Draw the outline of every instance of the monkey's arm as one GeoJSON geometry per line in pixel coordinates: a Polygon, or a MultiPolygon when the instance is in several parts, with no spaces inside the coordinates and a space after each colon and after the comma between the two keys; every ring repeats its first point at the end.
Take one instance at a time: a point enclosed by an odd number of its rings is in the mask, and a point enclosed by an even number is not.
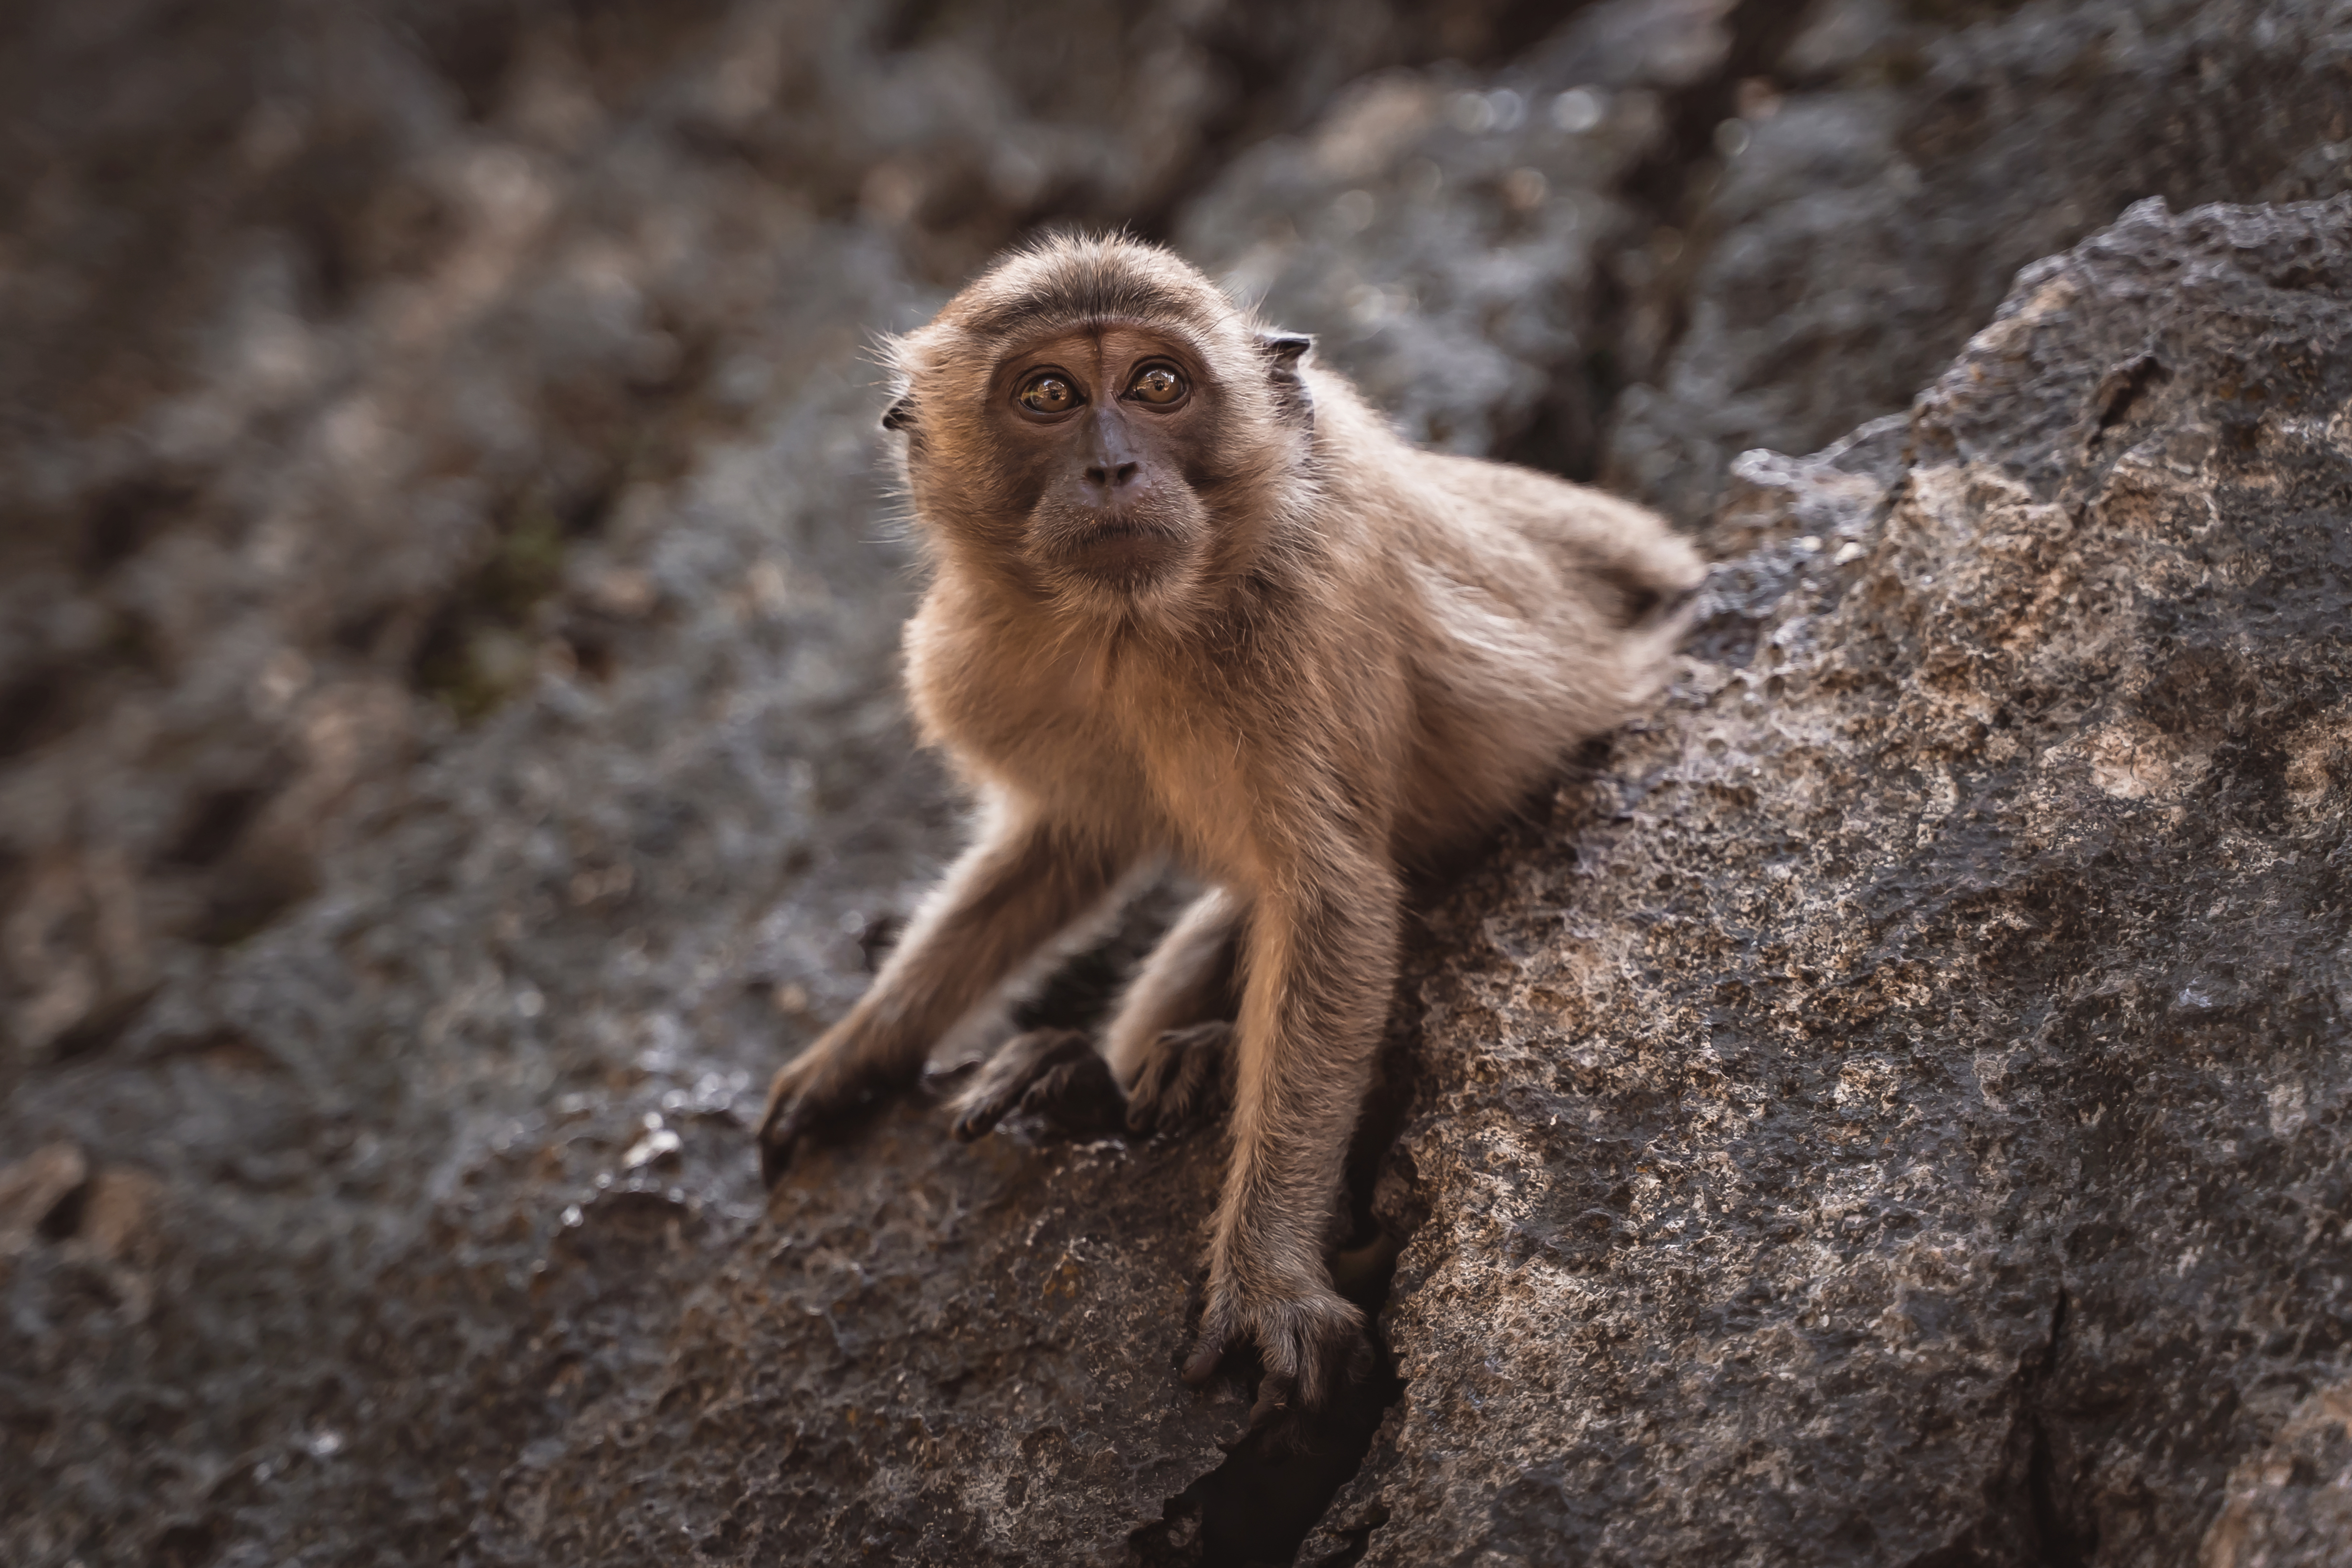
{"type": "Polygon", "coordinates": [[[1244,1338],[1257,1343],[1266,1368],[1254,1420],[1296,1399],[1309,1408],[1321,1405],[1366,1354],[1362,1313],[1333,1291],[1326,1263],[1346,1151],[1359,1114],[1393,982],[1401,901],[1398,878],[1382,855],[1336,829],[1296,867],[1261,889],[1248,927],[1244,968],[1247,977],[1236,1036],[1233,1157],[1213,1224],[1207,1298],[1200,1338],[1184,1371],[1190,1382],[1209,1377],[1230,1343],[1244,1338]]]}
{"type": "Polygon", "coordinates": [[[794,1143],[812,1127],[867,1092],[913,1080],[938,1038],[988,997],[1045,944],[1110,893],[1124,867],[1106,847],[1079,839],[1016,807],[1000,806],[977,842],[965,852],[916,916],[868,991],[842,1020],[774,1075],[760,1134],[763,1174],[772,1183],[785,1167],[794,1143]]]}

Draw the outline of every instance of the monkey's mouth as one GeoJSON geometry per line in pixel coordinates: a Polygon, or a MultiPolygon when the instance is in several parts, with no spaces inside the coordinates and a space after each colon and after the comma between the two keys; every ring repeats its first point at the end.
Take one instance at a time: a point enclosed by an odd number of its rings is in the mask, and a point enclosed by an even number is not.
{"type": "Polygon", "coordinates": [[[1099,577],[1129,579],[1155,570],[1182,552],[1184,535],[1166,520],[1143,511],[1097,512],[1072,509],[1037,517],[1034,545],[1040,554],[1060,567],[1099,577]]]}
{"type": "Polygon", "coordinates": [[[1054,497],[1031,512],[1026,552],[1034,568],[1066,589],[1108,593],[1123,602],[1184,576],[1203,543],[1207,519],[1188,497],[1156,495],[1124,507],[1098,508],[1054,497]]]}
{"type": "Polygon", "coordinates": [[[1174,533],[1137,517],[1106,519],[1074,541],[1064,558],[1068,567],[1105,583],[1132,591],[1160,577],[1181,551],[1181,541],[1174,533]]]}
{"type": "Polygon", "coordinates": [[[1169,530],[1134,516],[1108,515],[1097,518],[1081,541],[1088,545],[1097,545],[1118,540],[1139,538],[1170,538],[1169,530]]]}

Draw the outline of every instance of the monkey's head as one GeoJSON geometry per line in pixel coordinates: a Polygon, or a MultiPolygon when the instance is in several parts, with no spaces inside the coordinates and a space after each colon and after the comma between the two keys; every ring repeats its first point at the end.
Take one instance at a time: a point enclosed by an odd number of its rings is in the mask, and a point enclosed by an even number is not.
{"type": "Polygon", "coordinates": [[[1213,584],[1238,573],[1304,497],[1312,411],[1297,366],[1311,340],[1260,329],[1197,271],[1165,250],[1122,238],[1050,240],[1006,257],[952,299],[930,324],[891,345],[899,393],[883,423],[907,435],[907,476],[917,517],[937,546],[964,568],[1003,577],[1075,610],[1115,615],[1181,611],[1213,584]]]}

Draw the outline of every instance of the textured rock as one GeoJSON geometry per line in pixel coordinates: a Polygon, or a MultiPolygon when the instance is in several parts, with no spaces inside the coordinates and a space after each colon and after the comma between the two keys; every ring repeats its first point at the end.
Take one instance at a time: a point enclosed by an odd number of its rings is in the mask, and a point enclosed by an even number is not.
{"type": "MultiPolygon", "coordinates": [[[[838,1012],[957,833],[940,779],[911,753],[889,674],[905,562],[871,474],[877,400],[858,354],[1030,221],[1134,221],[1241,267],[1428,436],[1591,467],[1626,374],[1690,400],[1685,476],[1709,495],[1732,440],[1816,441],[1908,398],[1990,308],[2011,266],[2105,218],[2044,230],[2045,161],[2012,120],[2110,150],[2137,116],[2179,198],[2332,190],[2332,21],[2308,6],[2126,36],[2121,6],[2026,7],[1973,28],[1835,5],[1781,66],[1769,6],[1612,2],[1538,39],[1526,6],[428,5],[232,4],[52,8],[0,21],[0,1557],[11,1563],[1207,1561],[1281,1552],[1356,1451],[1219,1453],[1243,1406],[1171,1381],[1213,1145],[944,1145],[926,1107],[890,1110],[766,1202],[743,1124],[775,1059],[838,1012]],[[2010,83],[1944,161],[1903,153],[1990,259],[1946,289],[1947,250],[1888,250],[1883,288],[1848,294],[1805,202],[1853,214],[1857,257],[1922,212],[1851,204],[1843,165],[1770,161],[1810,93],[1850,104],[1913,70],[2010,83]],[[1745,300],[1710,210],[1774,168],[1738,222],[1809,235],[1782,271],[1848,300],[1867,358],[1771,350],[1788,402],[1657,369],[1717,329],[1677,290],[1745,300]],[[1717,190],[1714,121],[1767,67],[1786,91],[1717,190]],[[2143,113],[2196,38],[2195,123],[2143,113]],[[2105,16],[2107,46],[2035,57],[2105,16]]],[[[2344,875],[2343,219],[2326,208],[2299,254],[2264,219],[2145,216],[2058,267],[1919,409],[1810,460],[1751,455],[1714,528],[1727,563],[1677,701],[1456,894],[1413,958],[1390,1073],[1415,1121],[1377,1196],[1410,1249],[1385,1325],[1413,1384],[1306,1557],[1618,1561],[2324,1562],[2342,1512],[2344,875]]],[[[2120,202],[2105,150],[2063,167],[2120,202]]],[[[1096,962],[1044,1005],[1083,1010],[1096,962]]]]}
{"type": "Polygon", "coordinates": [[[2070,254],[2027,269],[1997,319],[1916,405],[1891,489],[1883,436],[1822,463],[1748,462],[1749,527],[1778,508],[1786,532],[1732,571],[1668,706],[1449,904],[1420,977],[1419,1086],[1382,1205],[1411,1234],[1384,1322],[1408,1387],[1307,1558],[1365,1546],[1364,1563],[2182,1563],[2335,1562],[2352,1238],[2347,1233],[2352,982],[2352,200],[2287,208],[2137,209],[2070,254]]]}
{"type": "Polygon", "coordinates": [[[1118,1140],[1049,1154],[1004,1139],[968,1147],[942,1139],[939,1115],[900,1109],[838,1156],[802,1163],[769,1205],[768,1223],[721,1238],[697,1233],[688,1207],[646,1195],[601,1224],[593,1207],[534,1283],[532,1323],[543,1375],[560,1383],[592,1342],[599,1295],[648,1247],[683,1255],[652,1268],[688,1287],[666,1339],[630,1347],[638,1372],[524,1451],[491,1490],[457,1555],[461,1562],[646,1561],[681,1542],[711,1560],[1003,1563],[1117,1561],[1129,1534],[1223,1458],[1215,1440],[1238,1428],[1244,1407],[1230,1390],[1202,1399],[1175,1384],[1194,1250],[1187,1225],[1213,1204],[1215,1149],[1207,1142],[1131,1149],[1118,1140]]]}
{"type": "Polygon", "coordinates": [[[1323,350],[1371,390],[1417,440],[1601,477],[1697,528],[1710,518],[1736,454],[1755,445],[1804,452],[1906,403],[1998,306],[2018,267],[2074,243],[2150,194],[2172,204],[2323,198],[2352,184],[2352,28],[2337,8],[2306,0],[2046,4],[1974,15],[1856,0],[1795,8],[1698,0],[1618,0],[1580,9],[1558,33],[1494,70],[1438,66],[1362,81],[1297,137],[1271,139],[1237,160],[1186,211],[1178,241],[1287,324],[1320,334],[1323,350]]]}
{"type": "Polygon", "coordinates": [[[1619,266],[1634,312],[1667,312],[1679,326],[1656,342],[1624,342],[1602,469],[1606,480],[1696,524],[1710,514],[1732,457],[1747,447],[1811,451],[1867,418],[1902,409],[1991,314],[2019,267],[2070,246],[2140,199],[2160,195],[2178,210],[2209,202],[2312,200],[2352,186],[2352,26],[2339,6],[2296,0],[2163,0],[2122,5],[2105,0],[1970,9],[2007,13],[1956,27],[1930,8],[1872,0],[1829,0],[1743,96],[1684,187],[1685,209],[1658,212],[1666,231],[1619,266]]]}

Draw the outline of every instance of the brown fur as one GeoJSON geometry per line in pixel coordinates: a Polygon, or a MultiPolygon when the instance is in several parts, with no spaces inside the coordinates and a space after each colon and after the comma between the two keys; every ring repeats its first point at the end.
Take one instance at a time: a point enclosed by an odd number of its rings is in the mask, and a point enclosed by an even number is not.
{"type": "MultiPolygon", "coordinates": [[[[1255,1340],[1269,1371],[1260,1406],[1321,1402],[1361,1340],[1361,1314],[1334,1292],[1326,1262],[1345,1154],[1391,994],[1406,878],[1488,831],[1580,742],[1623,721],[1654,693],[1701,570],[1696,554],[1648,511],[1555,477],[1409,447],[1339,375],[1301,361],[1306,340],[1266,332],[1185,263],[1156,247],[1108,239],[1052,241],[1003,260],[895,349],[902,396],[886,423],[907,431],[906,480],[934,574],[905,637],[909,690],[926,739],[945,750],[982,803],[982,829],[853,1012],[776,1077],[761,1137],[772,1173],[802,1134],[856,1094],[914,1076],[936,1039],[990,998],[1058,934],[1105,906],[1134,868],[1173,860],[1211,886],[1139,970],[1101,1045],[1136,1127],[1178,1122],[1225,1083],[1231,1092],[1233,1159],[1213,1222],[1204,1323],[1187,1376],[1206,1376],[1228,1344],[1255,1340]],[[1046,420],[1022,411],[1014,394],[1045,363],[1088,392],[1087,407],[1046,420]],[[1178,366],[1192,388],[1181,408],[1141,407],[1121,389],[1152,358],[1178,366]]],[[[1003,1054],[965,1097],[958,1130],[984,1132],[1039,1071],[1070,1074],[1067,1042],[1034,1042],[1003,1054]]]]}

